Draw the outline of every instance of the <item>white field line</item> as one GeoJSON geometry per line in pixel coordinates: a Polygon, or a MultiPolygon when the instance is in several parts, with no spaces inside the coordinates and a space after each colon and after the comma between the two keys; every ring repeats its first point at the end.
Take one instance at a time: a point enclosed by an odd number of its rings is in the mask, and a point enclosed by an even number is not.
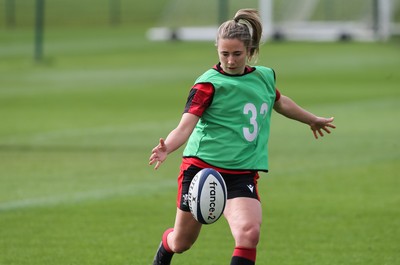
{"type": "Polygon", "coordinates": [[[136,196],[140,195],[147,196],[157,193],[161,193],[166,190],[170,190],[176,187],[176,180],[172,179],[170,180],[159,181],[155,180],[151,182],[139,183],[106,189],[90,190],[82,192],[72,193],[46,197],[17,200],[4,202],[0,203],[0,212],[9,211],[19,209],[55,206],[63,204],[64,205],[76,204],[81,202],[103,200],[108,198],[126,196],[136,196]]]}
{"type": "MultiPolygon", "coordinates": [[[[120,196],[129,196],[152,194],[161,191],[165,188],[175,187],[176,183],[175,179],[166,181],[159,181],[140,183],[135,183],[131,185],[120,187],[100,189],[74,193],[62,194],[54,196],[30,198],[3,202],[0,202],[0,212],[16,209],[36,207],[51,206],[62,204],[72,204],[89,200],[98,200],[111,197],[120,196]]],[[[120,125],[88,128],[80,129],[82,128],[43,132],[28,136],[22,135],[10,137],[1,141],[3,143],[14,144],[21,143],[33,145],[48,143],[62,139],[73,137],[102,135],[112,134],[116,132],[124,131],[129,134],[139,133],[143,134],[149,131],[160,131],[161,128],[166,128],[174,126],[175,121],[166,121],[162,122],[144,122],[127,125],[120,125]]],[[[154,140],[154,145],[157,144],[158,139],[156,136],[154,140]]],[[[165,135],[160,135],[157,137],[165,137],[165,135]]]]}
{"type": "MultiPolygon", "coordinates": [[[[113,125],[100,127],[84,128],[65,129],[63,130],[47,131],[34,134],[18,134],[0,139],[0,143],[12,144],[23,143],[37,144],[44,143],[48,141],[74,137],[87,136],[111,135],[117,133],[131,134],[136,133],[147,133],[150,131],[162,131],[162,129],[172,129],[174,125],[179,121],[176,120],[172,121],[154,122],[137,122],[132,124],[120,125],[113,125]]],[[[165,135],[159,135],[159,137],[165,137],[165,135]]],[[[159,139],[157,137],[156,141],[159,139]]]]}

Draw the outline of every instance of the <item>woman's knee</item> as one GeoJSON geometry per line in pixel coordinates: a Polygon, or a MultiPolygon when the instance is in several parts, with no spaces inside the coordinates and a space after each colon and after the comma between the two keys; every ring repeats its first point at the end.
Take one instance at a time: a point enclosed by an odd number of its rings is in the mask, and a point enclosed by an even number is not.
{"type": "Polygon", "coordinates": [[[225,216],[229,224],[237,246],[249,248],[255,248],[259,242],[262,219],[262,211],[260,202],[258,200],[251,198],[235,198],[228,201],[225,211],[225,216]]]}
{"type": "Polygon", "coordinates": [[[257,246],[260,239],[260,224],[256,223],[249,223],[245,225],[244,225],[236,230],[234,233],[234,236],[237,247],[238,246],[253,248],[257,246]]]}

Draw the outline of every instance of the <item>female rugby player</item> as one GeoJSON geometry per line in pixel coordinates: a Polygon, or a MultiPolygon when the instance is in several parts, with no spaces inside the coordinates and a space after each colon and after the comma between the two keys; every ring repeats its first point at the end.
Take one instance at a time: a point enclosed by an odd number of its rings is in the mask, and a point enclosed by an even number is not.
{"type": "Polygon", "coordinates": [[[248,65],[258,54],[262,30],[260,19],[257,11],[252,9],[242,9],[237,12],[233,19],[224,23],[219,27],[216,42],[219,63],[198,78],[190,91],[182,117],[176,128],[170,132],[166,139],[160,139],[158,144],[152,151],[149,161],[150,166],[155,164],[155,170],[165,161],[168,155],[187,142],[178,178],[177,210],[174,227],[165,231],[152,265],[169,265],[174,253],[181,253],[189,249],[195,242],[200,232],[202,225],[194,219],[189,210],[187,195],[191,180],[198,171],[204,168],[213,168],[220,172],[227,184],[228,198],[224,214],[231,230],[235,244],[230,265],[254,265],[256,260],[256,250],[260,235],[260,228],[262,220],[262,210],[257,187],[258,171],[268,171],[268,156],[267,147],[270,129],[270,121],[272,109],[287,117],[309,125],[315,137],[322,136],[333,128],[333,118],[318,117],[297,105],[294,101],[280,93],[275,86],[275,73],[271,68],[248,65]]]}

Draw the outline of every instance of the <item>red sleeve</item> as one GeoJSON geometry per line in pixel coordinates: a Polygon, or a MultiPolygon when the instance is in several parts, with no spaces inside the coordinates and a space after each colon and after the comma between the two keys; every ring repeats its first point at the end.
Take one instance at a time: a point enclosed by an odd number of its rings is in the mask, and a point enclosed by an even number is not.
{"type": "Polygon", "coordinates": [[[276,95],[275,102],[276,102],[280,99],[281,95],[281,94],[277,88],[276,89],[276,95]]]}
{"type": "Polygon", "coordinates": [[[190,91],[186,104],[185,108],[184,113],[190,113],[195,115],[201,117],[203,113],[210,105],[212,101],[214,93],[214,88],[212,84],[210,83],[199,83],[194,85],[190,91]]]}

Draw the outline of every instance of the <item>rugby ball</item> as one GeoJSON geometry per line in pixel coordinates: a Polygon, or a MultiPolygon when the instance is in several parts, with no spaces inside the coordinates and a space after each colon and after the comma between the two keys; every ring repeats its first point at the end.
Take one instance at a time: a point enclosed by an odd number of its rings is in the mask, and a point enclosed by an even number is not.
{"type": "Polygon", "coordinates": [[[194,218],[199,222],[203,224],[212,224],[220,218],[224,211],[227,199],[227,189],[223,178],[218,171],[210,168],[205,168],[198,172],[194,177],[191,182],[188,193],[190,210],[194,218]]]}

